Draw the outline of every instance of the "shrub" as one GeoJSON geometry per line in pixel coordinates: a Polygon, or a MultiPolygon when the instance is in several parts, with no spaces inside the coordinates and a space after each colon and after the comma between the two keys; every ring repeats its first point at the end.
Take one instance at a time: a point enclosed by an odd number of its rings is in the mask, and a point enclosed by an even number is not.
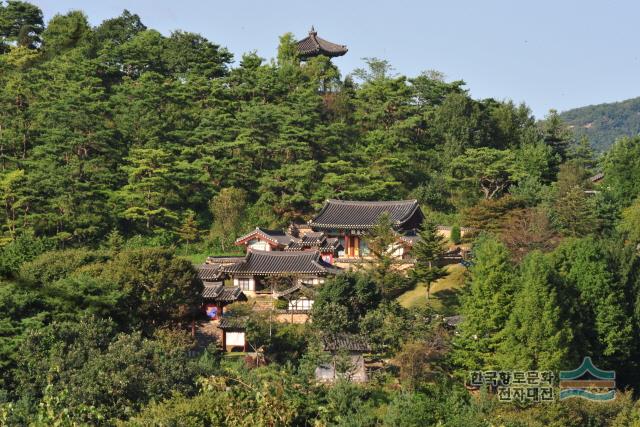
{"type": "Polygon", "coordinates": [[[461,243],[461,230],[459,226],[455,225],[452,227],[451,234],[451,241],[455,244],[457,245],[461,243]]]}

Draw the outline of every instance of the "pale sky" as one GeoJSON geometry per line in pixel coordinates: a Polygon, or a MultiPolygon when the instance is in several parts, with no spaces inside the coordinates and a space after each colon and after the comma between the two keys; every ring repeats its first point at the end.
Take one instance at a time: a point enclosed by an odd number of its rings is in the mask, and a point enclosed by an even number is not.
{"type": "Polygon", "coordinates": [[[332,0],[197,1],[139,0],[31,0],[43,9],[46,21],[55,14],[77,9],[84,10],[93,25],[120,14],[125,8],[139,15],[144,24],[165,34],[177,29],[199,33],[211,41],[226,47],[239,59],[243,53],[254,50],[267,59],[275,56],[279,36],[290,30],[298,38],[305,37],[312,24],[320,36],[330,41],[348,46],[349,53],[334,60],[344,75],[362,65],[362,57],[376,57],[389,60],[397,73],[412,76],[429,69],[441,70],[449,80],[464,79],[474,98],[510,99],[518,103],[524,101],[530,106],[537,118],[542,118],[551,107],[561,111],[585,105],[617,101],[640,96],[640,0],[537,0],[533,1],[511,0],[420,1],[332,0]]]}

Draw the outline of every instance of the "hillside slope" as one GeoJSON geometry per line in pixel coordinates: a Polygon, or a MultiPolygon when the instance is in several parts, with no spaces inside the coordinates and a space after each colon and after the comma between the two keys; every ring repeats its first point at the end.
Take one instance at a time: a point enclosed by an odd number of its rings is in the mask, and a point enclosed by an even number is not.
{"type": "Polygon", "coordinates": [[[571,125],[578,135],[586,135],[597,150],[601,151],[605,150],[618,138],[622,136],[628,136],[640,134],[640,97],[625,100],[625,101],[588,106],[574,109],[566,111],[560,114],[561,118],[571,125]]]}

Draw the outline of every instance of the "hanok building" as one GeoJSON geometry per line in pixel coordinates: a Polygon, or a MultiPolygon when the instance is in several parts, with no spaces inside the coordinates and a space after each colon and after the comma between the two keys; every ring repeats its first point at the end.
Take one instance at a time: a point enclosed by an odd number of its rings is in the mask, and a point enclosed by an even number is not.
{"type": "Polygon", "coordinates": [[[333,43],[318,37],[313,25],[307,37],[297,42],[298,53],[300,58],[304,60],[317,56],[322,55],[330,58],[334,57],[338,57],[346,54],[348,50],[346,46],[333,43]]]}
{"type": "Polygon", "coordinates": [[[223,317],[220,321],[217,327],[221,330],[221,345],[224,351],[230,351],[239,350],[245,352],[247,351],[246,326],[246,318],[232,317],[223,317]]]}
{"type": "Polygon", "coordinates": [[[298,283],[286,289],[279,291],[274,291],[273,297],[276,299],[276,320],[283,322],[296,323],[305,323],[308,321],[310,312],[314,302],[317,291],[317,287],[313,286],[309,286],[303,283],[298,283]]]}
{"type": "Polygon", "coordinates": [[[269,279],[275,277],[288,277],[294,279],[294,284],[302,283],[312,287],[324,282],[326,276],[335,274],[340,272],[340,270],[323,261],[318,251],[261,251],[249,249],[245,257],[242,261],[235,264],[221,266],[220,271],[233,280],[233,285],[239,288],[248,295],[254,296],[259,293],[268,294],[273,294],[269,279]]]}
{"type": "Polygon", "coordinates": [[[235,244],[239,246],[245,246],[247,253],[249,250],[272,251],[318,251],[323,261],[331,265],[338,252],[341,247],[337,238],[329,238],[323,233],[314,232],[310,230],[301,231],[298,226],[292,225],[287,232],[276,230],[269,230],[256,227],[256,229],[236,240],[235,244]]]}
{"type": "Polygon", "coordinates": [[[309,222],[309,226],[316,232],[321,232],[330,237],[337,238],[343,249],[339,252],[338,265],[342,262],[348,262],[368,256],[370,252],[365,237],[377,224],[383,214],[388,214],[394,230],[401,235],[397,246],[394,250],[394,255],[400,258],[406,258],[411,247],[417,239],[415,232],[422,224],[424,217],[417,200],[391,201],[358,201],[328,200],[315,218],[309,222]]]}
{"type": "Polygon", "coordinates": [[[242,301],[247,301],[247,298],[239,287],[225,287],[223,282],[205,283],[202,293],[203,308],[208,318],[212,320],[220,319],[224,313],[224,307],[235,302],[242,301]]]}
{"type": "Polygon", "coordinates": [[[245,246],[247,250],[274,251],[283,251],[290,243],[293,237],[293,236],[280,230],[270,230],[257,227],[255,229],[236,240],[235,244],[239,246],[245,246]]]}
{"type": "Polygon", "coordinates": [[[365,362],[364,355],[372,351],[368,342],[361,336],[349,334],[338,334],[336,335],[327,335],[322,338],[323,350],[331,355],[328,362],[319,364],[315,371],[315,376],[317,380],[324,382],[335,382],[339,379],[344,379],[355,382],[366,382],[368,378],[365,362]]]}

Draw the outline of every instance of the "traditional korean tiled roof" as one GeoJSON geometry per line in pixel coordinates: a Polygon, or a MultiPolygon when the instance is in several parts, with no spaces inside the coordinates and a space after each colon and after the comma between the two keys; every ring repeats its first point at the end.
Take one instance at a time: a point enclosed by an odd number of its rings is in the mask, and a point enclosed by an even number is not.
{"type": "Polygon", "coordinates": [[[325,204],[316,217],[308,223],[315,229],[358,229],[365,230],[373,228],[379,219],[384,213],[388,213],[395,228],[401,228],[416,215],[419,223],[424,217],[416,200],[392,201],[353,201],[335,200],[329,199],[325,204]]]}
{"type": "Polygon", "coordinates": [[[321,55],[329,57],[335,57],[344,55],[348,50],[346,46],[333,43],[323,39],[317,36],[317,31],[312,27],[307,37],[297,42],[298,51],[301,58],[306,58],[321,55]]]}
{"type": "Polygon", "coordinates": [[[248,241],[252,239],[257,238],[267,241],[276,246],[285,246],[290,243],[293,237],[281,230],[273,230],[263,229],[257,226],[256,229],[242,236],[235,241],[235,245],[243,245],[248,241]]]}
{"type": "Polygon", "coordinates": [[[205,285],[202,294],[202,298],[207,299],[214,300],[220,302],[232,302],[240,300],[246,300],[246,297],[242,291],[239,287],[225,287],[223,283],[216,283],[209,285],[205,285]]]}
{"type": "Polygon", "coordinates": [[[342,333],[344,334],[337,334],[327,335],[322,338],[325,351],[340,351],[371,352],[371,347],[364,337],[357,335],[342,333]]]}
{"type": "Polygon", "coordinates": [[[274,297],[278,298],[286,296],[294,293],[299,291],[304,294],[309,296],[315,294],[315,290],[309,287],[299,283],[285,290],[273,293],[274,297]]]}
{"type": "Polygon", "coordinates": [[[215,264],[217,265],[232,264],[243,261],[245,256],[208,256],[204,264],[215,264]]]}
{"type": "Polygon", "coordinates": [[[200,280],[204,282],[208,282],[215,281],[221,278],[222,273],[220,264],[202,264],[198,269],[198,276],[200,280]]]}
{"type": "Polygon", "coordinates": [[[323,262],[320,257],[320,253],[316,251],[293,251],[289,252],[267,251],[249,250],[243,262],[236,264],[221,267],[223,272],[233,274],[239,274],[244,273],[252,275],[282,275],[317,274],[321,275],[335,273],[339,270],[323,262]]]}
{"type": "Polygon", "coordinates": [[[217,327],[224,330],[231,329],[244,330],[246,327],[247,319],[243,317],[223,317],[219,322],[217,327]]]}
{"type": "Polygon", "coordinates": [[[590,181],[593,182],[597,182],[603,179],[605,175],[603,174],[605,173],[601,172],[595,175],[591,177],[590,176],[590,181]]]}
{"type": "Polygon", "coordinates": [[[292,239],[285,249],[287,251],[298,251],[312,248],[317,249],[322,252],[333,252],[339,249],[341,245],[338,238],[329,238],[322,232],[309,232],[301,237],[292,239]]]}
{"type": "MultiPolygon", "coordinates": [[[[439,225],[435,228],[437,228],[437,230],[447,231],[451,231],[453,227],[451,226],[439,225]]],[[[465,232],[472,232],[474,229],[470,227],[460,227],[460,231],[465,232]]]]}

